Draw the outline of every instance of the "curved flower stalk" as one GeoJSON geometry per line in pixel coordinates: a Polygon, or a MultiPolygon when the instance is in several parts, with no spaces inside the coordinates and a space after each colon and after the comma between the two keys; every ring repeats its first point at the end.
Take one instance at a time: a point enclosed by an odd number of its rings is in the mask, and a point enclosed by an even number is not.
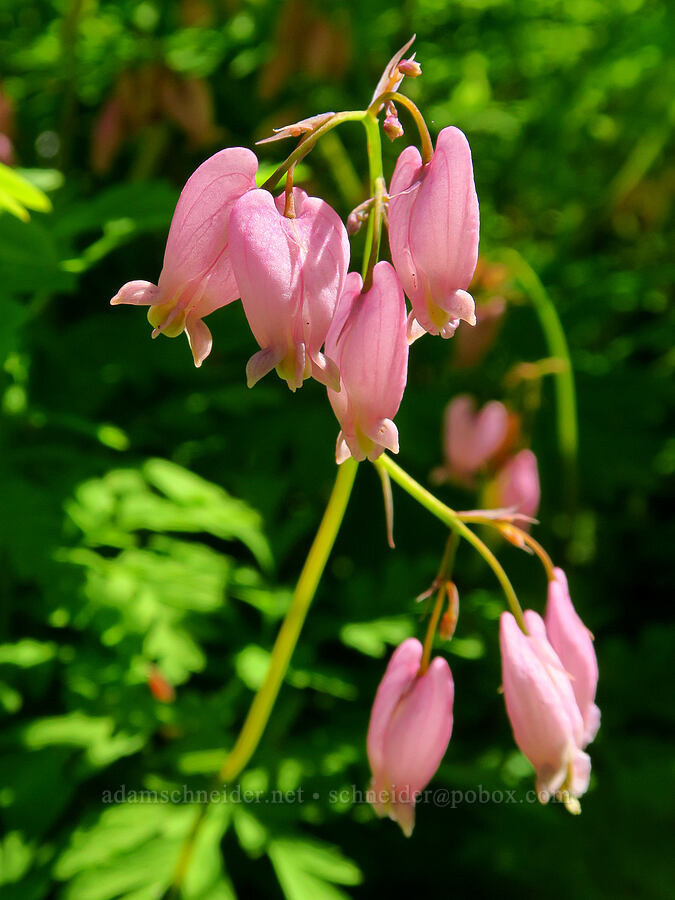
{"type": "Polygon", "coordinates": [[[356,273],[349,273],[337,310],[326,339],[326,354],[338,364],[340,372],[340,391],[329,388],[329,399],[341,427],[337,442],[336,458],[339,464],[351,455],[357,460],[375,460],[386,448],[395,453],[399,450],[398,431],[393,421],[400,405],[407,379],[408,349],[405,332],[405,303],[401,287],[393,267],[388,262],[380,262],[374,267],[371,287],[364,292],[361,276],[356,273]]]}
{"type": "Polygon", "coordinates": [[[471,153],[467,139],[459,129],[449,126],[441,131],[431,161],[425,164],[417,148],[408,146],[399,157],[390,184],[388,213],[390,246],[393,262],[412,307],[408,328],[409,340],[414,340],[425,332],[450,338],[462,320],[474,326],[476,319],[473,299],[467,291],[477,263],[479,236],[479,206],[474,183],[471,153]]]}
{"type": "Polygon", "coordinates": [[[162,333],[169,337],[187,333],[195,364],[198,368],[211,351],[212,343],[211,333],[202,320],[205,316],[238,298],[239,293],[230,262],[228,225],[234,203],[245,193],[255,188],[255,175],[258,163],[256,156],[247,148],[228,148],[217,153],[204,162],[192,175],[181,192],[171,224],[164,257],[164,263],[157,285],[139,279],[125,284],[111,300],[111,304],[149,305],[148,319],[154,327],[153,338],[162,333]]]}
{"type": "Polygon", "coordinates": [[[247,320],[261,349],[247,363],[247,382],[250,387],[274,368],[294,392],[310,376],[335,390],[339,390],[339,373],[333,359],[320,353],[346,277],[350,253],[346,229],[336,212],[323,200],[309,196],[300,188],[293,188],[294,217],[284,216],[285,195],[274,198],[268,191],[260,189],[247,193],[234,206],[230,221],[231,260],[247,320]]]}

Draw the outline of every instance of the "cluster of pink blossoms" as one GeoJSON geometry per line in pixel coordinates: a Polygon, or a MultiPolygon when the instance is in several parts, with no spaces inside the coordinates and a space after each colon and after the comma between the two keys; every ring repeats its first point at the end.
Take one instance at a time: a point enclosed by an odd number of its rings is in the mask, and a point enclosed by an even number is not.
{"type": "MultiPolygon", "coordinates": [[[[549,584],[545,619],[529,609],[524,614],[527,634],[522,631],[511,612],[503,612],[500,624],[503,692],[516,743],[535,768],[538,799],[545,804],[552,796],[561,799],[572,813],[580,810],[578,799],[588,788],[591,764],[585,749],[595,736],[600,725],[600,711],[594,702],[599,672],[592,637],[573,607],[564,572],[557,567],[549,584]]],[[[377,692],[371,714],[367,747],[372,772],[371,801],[377,813],[397,821],[406,835],[413,833],[416,800],[436,771],[448,747],[453,725],[454,680],[445,659],[436,656],[424,671],[421,665],[423,650],[419,640],[411,638],[402,643],[393,654],[377,692]]]]}
{"type": "MultiPolygon", "coordinates": [[[[349,231],[329,204],[293,185],[293,167],[304,151],[299,147],[276,172],[287,173],[286,190],[278,196],[256,185],[257,158],[248,148],[225,148],[197,168],[183,189],[172,220],[159,282],[132,281],[124,285],[110,303],[147,305],[154,336],[186,333],[197,367],[211,352],[212,338],[204,317],[239,299],[259,349],[248,361],[246,372],[249,388],[274,369],[294,392],[310,377],[324,385],[339,424],[336,459],[377,460],[385,449],[398,453],[397,415],[407,380],[409,345],[424,333],[452,337],[461,322],[476,324],[474,300],[467,291],[478,261],[479,217],[470,149],[464,133],[451,126],[441,131],[434,151],[425,125],[418,123],[425,156],[410,146],[399,155],[387,193],[383,178],[371,176],[372,197],[352,212],[347,221],[351,234],[372,214],[363,276],[350,270],[349,231]],[[387,224],[392,262],[377,261],[381,221],[387,224]]],[[[464,521],[493,522],[514,544],[536,548],[550,575],[545,620],[529,609],[518,623],[511,613],[502,614],[500,633],[504,695],[516,742],[535,768],[540,801],[557,796],[574,812],[589,783],[590,760],[585,750],[600,725],[594,699],[599,674],[591,637],[572,606],[565,577],[525,529],[512,523],[532,520],[540,501],[536,457],[520,443],[517,418],[496,401],[477,412],[473,398],[461,395],[450,404],[446,417],[446,464],[440,474],[470,487],[482,478],[488,509],[483,517],[466,513],[464,521]]],[[[377,813],[397,820],[407,835],[413,831],[416,799],[439,767],[452,734],[454,683],[448,663],[429,655],[443,602],[449,601],[438,630],[449,640],[457,621],[458,597],[453,583],[440,574],[428,595],[441,585],[424,647],[415,637],[404,642],[394,653],[375,697],[366,744],[373,775],[371,799],[377,813]]],[[[383,131],[393,140],[403,135],[393,100],[422,115],[398,90],[404,75],[415,77],[422,72],[414,58],[402,59],[411,41],[388,64],[367,110],[357,114],[325,113],[279,129],[278,137],[296,136],[310,143],[339,121],[358,115],[371,129],[384,108],[383,131]]],[[[492,567],[510,584],[495,558],[483,547],[492,567]]],[[[153,681],[155,696],[167,694],[153,681]]],[[[512,609],[519,610],[511,587],[512,609]]],[[[475,353],[487,347],[485,336],[475,353]]]]}
{"type": "Polygon", "coordinates": [[[389,190],[388,219],[392,263],[376,263],[363,284],[360,274],[349,272],[350,250],[346,227],[330,205],[298,188],[277,197],[255,185],[257,159],[249,149],[229,148],[216,153],[195,171],[181,193],[171,225],[159,284],[133,280],[122,287],[110,303],[150,305],[148,316],[156,335],[176,336],[185,330],[197,367],[210,354],[212,339],[203,317],[239,298],[260,350],[250,358],[246,370],[249,387],[274,368],[293,392],[310,376],[324,384],[341,427],[336,458],[376,459],[385,448],[398,453],[398,433],[394,420],[407,382],[408,344],[425,332],[451,337],[461,320],[474,324],[474,300],[466,291],[476,266],[479,234],[479,214],[469,145],[462,131],[450,126],[440,133],[432,160],[424,165],[417,149],[409,147],[399,156],[389,190]],[[404,290],[413,308],[407,313],[404,290]]]}

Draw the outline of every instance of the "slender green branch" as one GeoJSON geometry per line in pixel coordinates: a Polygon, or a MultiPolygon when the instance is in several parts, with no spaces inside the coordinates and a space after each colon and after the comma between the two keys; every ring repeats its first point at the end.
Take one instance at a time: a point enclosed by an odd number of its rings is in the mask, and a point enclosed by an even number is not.
{"type": "Polygon", "coordinates": [[[302,160],[310,151],[321,137],[342,123],[349,121],[362,121],[366,115],[366,110],[347,111],[336,114],[313,132],[306,136],[286,159],[262,185],[262,189],[273,191],[278,182],[291,166],[302,160]]]}
{"type": "Polygon", "coordinates": [[[427,630],[423,647],[423,651],[418,674],[422,675],[427,671],[430,661],[433,642],[440,617],[446,594],[446,586],[443,582],[438,591],[436,601],[427,630]]]}
{"type": "Polygon", "coordinates": [[[364,291],[369,289],[372,282],[372,272],[379,256],[384,200],[386,192],[386,185],[383,172],[382,151],[379,123],[374,115],[368,113],[362,120],[367,135],[367,148],[369,168],[370,192],[373,202],[368,221],[362,273],[364,285],[364,291]]]}
{"type": "Polygon", "coordinates": [[[503,590],[510,608],[521,629],[526,632],[522,611],[515,591],[505,571],[493,553],[475,533],[463,523],[455,511],[443,503],[410,476],[390,458],[383,453],[375,462],[375,466],[383,468],[396,483],[430,512],[474,547],[492,569],[503,590]]]}
{"type": "Polygon", "coordinates": [[[556,393],[558,442],[563,462],[566,488],[566,497],[568,509],[573,512],[576,504],[577,484],[578,429],[575,383],[568,344],[555,305],[535,271],[516,250],[508,249],[500,255],[527,294],[538,317],[550,355],[564,362],[559,371],[553,373],[556,393]]]}
{"type": "Polygon", "coordinates": [[[398,103],[406,108],[411,114],[415,122],[420,136],[423,164],[429,163],[433,155],[433,145],[429,131],[424,118],[418,107],[406,95],[393,91],[389,91],[378,96],[372,103],[368,111],[371,113],[378,110],[382,103],[390,100],[398,103]]]}
{"type": "Polygon", "coordinates": [[[267,674],[253,701],[241,731],[220,771],[220,779],[224,782],[230,782],[238,776],[247,764],[257,747],[270,716],[308,611],[336,538],[345,513],[357,470],[357,463],[351,457],[339,467],[336,481],[322,520],[296,586],[292,601],[274,645],[267,674]]]}

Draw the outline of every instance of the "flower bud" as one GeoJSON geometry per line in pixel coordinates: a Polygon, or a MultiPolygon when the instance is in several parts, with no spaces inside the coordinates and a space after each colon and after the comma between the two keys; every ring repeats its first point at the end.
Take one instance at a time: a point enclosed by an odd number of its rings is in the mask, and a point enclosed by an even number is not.
{"type": "MultiPolygon", "coordinates": [[[[484,506],[491,508],[496,507],[516,510],[525,517],[534,517],[538,510],[540,498],[540,488],[536,455],[530,449],[523,449],[506,462],[486,489],[484,499],[484,506]]],[[[526,521],[520,527],[527,527],[526,521]]]]}
{"type": "Polygon", "coordinates": [[[474,183],[470,147],[464,135],[458,128],[448,127],[440,132],[432,160],[423,166],[419,150],[412,146],[405,149],[399,157],[390,184],[388,209],[390,248],[394,265],[412,305],[407,335],[411,341],[425,331],[448,338],[454,334],[460,320],[475,324],[474,300],[467,290],[475,269],[478,256],[479,226],[479,209],[474,183]]]}
{"type": "Polygon", "coordinates": [[[343,286],[349,262],[349,244],[346,229],[336,212],[323,200],[309,196],[301,189],[293,188],[294,218],[284,217],[285,196],[281,195],[275,200],[269,192],[261,189],[246,194],[235,204],[230,221],[230,254],[246,317],[261,350],[249,360],[246,371],[249,388],[273,369],[296,391],[310,375],[322,383],[339,389],[339,373],[334,363],[320,352],[343,286]]]}
{"type": "Polygon", "coordinates": [[[582,751],[583,723],[569,676],[547,638],[545,626],[540,616],[528,609],[524,615],[528,634],[523,634],[511,613],[503,612],[500,623],[500,645],[502,657],[502,677],[505,703],[516,743],[535,768],[537,789],[540,801],[546,803],[550,797],[559,793],[564,798],[573,798],[568,807],[572,811],[578,811],[578,803],[573,802],[587,790],[590,774],[590,758],[582,751]]]}
{"type": "Polygon", "coordinates": [[[570,674],[575,697],[583,719],[584,730],[582,748],[594,739],[600,724],[600,711],[594,702],[598,679],[598,666],[592,636],[578,615],[572,603],[565,574],[560,568],[554,568],[555,578],[549,582],[545,621],[548,638],[566,671],[570,674]]]}
{"type": "Polygon", "coordinates": [[[450,668],[441,656],[434,659],[424,674],[418,674],[424,648],[416,638],[410,638],[402,643],[393,654],[376,694],[369,725],[367,743],[368,756],[373,776],[369,794],[376,812],[380,816],[388,815],[400,825],[407,837],[411,835],[414,825],[414,808],[417,797],[434,775],[445,753],[452,733],[454,685],[450,668]]]}
{"type": "Polygon", "coordinates": [[[375,459],[386,449],[398,453],[398,431],[392,420],[399,408],[407,380],[408,348],[405,331],[406,310],[403,292],[393,267],[383,260],[374,267],[371,287],[362,293],[362,280],[358,273],[349,273],[332,323],[326,338],[326,355],[336,362],[340,372],[340,391],[329,388],[329,400],[342,429],[338,435],[336,455],[339,464],[351,454],[356,460],[375,459]]]}
{"type": "Polygon", "coordinates": [[[241,196],[256,187],[254,178],[258,163],[254,154],[246,148],[228,148],[217,153],[202,164],[192,175],[181,192],[171,223],[161,274],[157,285],[137,280],[125,284],[111,301],[112,305],[124,304],[149,305],[148,319],[154,327],[153,338],[162,333],[172,338],[186,331],[196,366],[200,366],[211,350],[212,342],[210,331],[202,320],[206,315],[238,298],[239,294],[232,270],[228,249],[228,225],[233,205],[241,196]]]}
{"type": "Polygon", "coordinates": [[[385,117],[383,124],[383,129],[388,138],[393,141],[398,138],[403,136],[404,130],[397,116],[393,115],[389,115],[385,117]]]}
{"type": "Polygon", "coordinates": [[[409,77],[414,78],[421,76],[422,72],[421,66],[414,58],[414,53],[412,58],[401,60],[398,64],[398,71],[409,77]]]}

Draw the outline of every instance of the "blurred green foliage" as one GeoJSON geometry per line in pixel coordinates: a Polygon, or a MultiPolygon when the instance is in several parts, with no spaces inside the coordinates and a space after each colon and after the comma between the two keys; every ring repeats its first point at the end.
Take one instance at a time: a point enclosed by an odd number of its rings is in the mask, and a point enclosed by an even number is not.
{"type": "MultiPolygon", "coordinates": [[[[3,900],[159,898],[168,887],[195,818],[194,791],[208,791],[266,669],[268,653],[331,484],[336,426],[321,387],[308,383],[296,397],[271,377],[248,392],[243,368],[255,345],[236,304],[211,316],[215,352],[197,372],[183,339],[152,342],[142,313],[106,305],[123,281],[156,277],[177,192],[195,166],[222,145],[250,145],[279,125],[328,109],[357,108],[367,102],[384,63],[413,31],[424,76],[405,85],[435,132],[456,123],[470,136],[481,208],[483,252],[488,263],[513,247],[534,267],[555,302],[569,338],[581,411],[580,506],[572,520],[563,514],[551,384],[516,390],[540,464],[544,496],[538,535],[568,572],[577,607],[596,635],[603,725],[593,749],[594,779],[580,819],[534,804],[420,805],[414,838],[408,842],[353,795],[368,784],[364,740],[371,700],[391,646],[423,627],[413,599],[433,578],[444,543],[443,530],[405,497],[396,496],[396,552],[387,550],[377,478],[363,465],[347,520],[263,742],[236,789],[261,793],[259,802],[212,803],[205,811],[183,887],[187,900],[285,896],[291,900],[417,895],[443,886],[460,896],[667,898],[674,882],[670,850],[673,700],[667,689],[674,633],[671,609],[675,445],[667,417],[673,406],[672,214],[675,71],[672,63],[673,7],[664,0],[410,0],[406,3],[244,0],[58,0],[2,0],[0,9],[0,125],[21,168],[0,167],[0,471],[3,513],[0,517],[0,893],[3,900]],[[130,791],[175,792],[186,802],[129,802],[130,791]]],[[[489,572],[463,547],[456,562],[462,609],[457,636],[448,647],[456,683],[455,731],[434,787],[462,790],[529,790],[532,774],[514,747],[500,696],[496,625],[502,603],[489,572]]],[[[440,421],[446,400],[465,389],[484,399],[509,393],[503,378],[517,362],[547,355],[533,310],[507,274],[501,289],[510,303],[499,339],[479,368],[459,368],[454,344],[426,339],[413,347],[409,385],[399,417],[402,464],[423,481],[441,460],[440,421]]],[[[363,135],[351,126],[312,153],[301,177],[345,214],[365,197],[363,135]]],[[[526,605],[542,609],[544,580],[535,564],[512,548],[499,548],[526,605]]],[[[442,496],[458,508],[472,506],[476,497],[443,487],[442,496]]],[[[265,167],[278,162],[284,150],[276,144],[260,153],[265,167]]],[[[386,148],[389,173],[402,142],[386,148]]]]}

